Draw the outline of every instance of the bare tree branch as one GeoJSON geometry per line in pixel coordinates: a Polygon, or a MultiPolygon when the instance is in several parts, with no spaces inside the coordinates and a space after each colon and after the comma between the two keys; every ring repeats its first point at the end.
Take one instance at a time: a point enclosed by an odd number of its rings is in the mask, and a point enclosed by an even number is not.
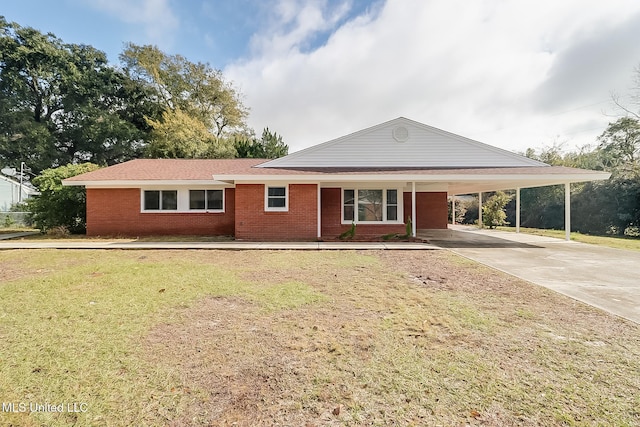
{"type": "Polygon", "coordinates": [[[611,96],[612,100],[616,106],[627,114],[639,119],[640,119],[640,114],[637,113],[625,106],[620,99],[620,96],[612,92],[611,96]]]}

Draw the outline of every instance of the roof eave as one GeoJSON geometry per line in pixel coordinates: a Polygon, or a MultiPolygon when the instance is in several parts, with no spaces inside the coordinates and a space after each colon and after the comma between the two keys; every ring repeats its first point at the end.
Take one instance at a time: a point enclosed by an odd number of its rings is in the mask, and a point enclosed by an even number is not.
{"type": "Polygon", "coordinates": [[[62,180],[62,186],[84,186],[88,188],[133,188],[155,186],[196,186],[200,185],[215,186],[229,186],[228,182],[223,182],[219,180],[210,179],[208,180],[94,180],[78,181],[62,180]]]}
{"type": "Polygon", "coordinates": [[[115,180],[63,180],[62,185],[67,186],[84,186],[88,188],[134,188],[154,186],[231,186],[235,183],[290,182],[295,183],[338,182],[418,182],[431,183],[435,182],[466,183],[493,182],[509,182],[513,184],[510,188],[523,188],[548,185],[604,180],[609,179],[611,173],[598,171],[586,171],[567,173],[506,173],[502,174],[490,173],[479,173],[469,174],[459,173],[427,174],[404,173],[336,173],[294,174],[216,174],[209,180],[115,180]]]}
{"type": "Polygon", "coordinates": [[[218,181],[235,182],[280,182],[284,181],[293,182],[347,182],[351,181],[358,182],[367,181],[378,182],[389,181],[444,182],[467,182],[490,181],[500,181],[511,180],[515,182],[527,181],[536,182],[552,181],[556,183],[568,183],[602,180],[608,179],[611,174],[607,172],[590,171],[585,173],[549,174],[431,174],[305,174],[233,175],[214,175],[218,181]]]}

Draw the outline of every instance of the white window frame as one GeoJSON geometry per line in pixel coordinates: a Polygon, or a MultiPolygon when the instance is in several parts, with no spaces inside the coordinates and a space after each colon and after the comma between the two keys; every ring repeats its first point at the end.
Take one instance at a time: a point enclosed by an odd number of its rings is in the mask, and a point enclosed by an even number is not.
{"type": "Polygon", "coordinates": [[[384,212],[383,216],[387,223],[402,222],[399,218],[402,218],[400,209],[401,203],[403,206],[403,194],[400,190],[393,188],[387,188],[383,189],[384,195],[384,200],[383,205],[384,212]],[[387,220],[388,210],[388,194],[387,194],[389,190],[396,190],[396,202],[394,206],[396,207],[396,220],[387,220]]]}
{"type": "Polygon", "coordinates": [[[379,187],[370,186],[362,187],[356,186],[352,187],[346,186],[341,188],[341,202],[340,206],[341,224],[351,224],[353,220],[344,218],[344,190],[354,190],[354,217],[353,222],[356,224],[404,224],[403,218],[404,214],[403,210],[404,204],[404,194],[402,188],[390,187],[383,186],[379,187]],[[358,203],[359,197],[358,192],[361,190],[381,190],[383,195],[382,209],[383,221],[358,221],[358,203]],[[397,194],[397,220],[387,220],[387,190],[396,190],[397,194]]]}
{"type": "Polygon", "coordinates": [[[187,214],[199,214],[206,213],[217,214],[224,213],[226,208],[226,187],[219,188],[221,187],[208,188],[201,186],[193,187],[183,186],[177,187],[163,186],[159,186],[140,187],[140,212],[143,213],[168,214],[174,213],[187,214]],[[190,190],[222,190],[222,210],[212,209],[190,209],[190,190]],[[149,210],[145,209],[145,191],[177,191],[177,209],[175,210],[158,209],[158,210],[153,209],[149,210]]]}
{"type": "Polygon", "coordinates": [[[203,188],[187,188],[188,206],[188,211],[190,212],[203,213],[201,212],[214,213],[221,213],[225,212],[225,188],[215,188],[211,189],[203,188]],[[196,209],[190,207],[190,191],[205,191],[205,209],[196,209]],[[209,209],[207,201],[207,191],[222,191],[222,209],[209,209]]]}
{"type": "Polygon", "coordinates": [[[141,194],[141,210],[145,212],[158,213],[162,212],[169,213],[173,213],[178,212],[179,208],[179,198],[178,189],[171,189],[168,188],[164,189],[142,189],[141,194]],[[154,191],[159,193],[159,209],[145,209],[145,193],[154,191]],[[162,196],[163,192],[176,192],[176,209],[164,209],[163,207],[162,196]]]}
{"type": "Polygon", "coordinates": [[[289,184],[270,184],[272,185],[265,184],[264,187],[265,188],[264,193],[264,208],[265,212],[287,212],[289,209],[289,184]],[[268,207],[269,195],[269,188],[285,188],[285,197],[284,195],[285,203],[284,207],[268,207]]]}

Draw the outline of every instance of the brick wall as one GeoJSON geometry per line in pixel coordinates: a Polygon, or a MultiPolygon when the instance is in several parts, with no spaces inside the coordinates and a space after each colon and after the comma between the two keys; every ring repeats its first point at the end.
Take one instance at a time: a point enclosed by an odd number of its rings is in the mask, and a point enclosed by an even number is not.
{"type": "MultiPolygon", "coordinates": [[[[341,188],[321,188],[321,215],[322,235],[323,239],[328,240],[334,239],[351,227],[351,224],[341,224],[342,209],[341,200],[341,188]]],[[[356,236],[363,238],[379,238],[384,235],[393,233],[404,234],[405,230],[404,224],[358,224],[356,230],[356,236]]]]}
{"type": "Polygon", "coordinates": [[[288,199],[289,207],[287,212],[265,212],[265,186],[261,184],[236,184],[236,210],[235,233],[236,239],[244,240],[269,241],[317,240],[317,186],[313,184],[290,184],[288,199]]]}
{"type": "MultiPolygon", "coordinates": [[[[289,189],[289,212],[264,212],[264,184],[238,184],[236,189],[225,189],[225,213],[140,213],[140,189],[87,189],[87,234],[93,236],[186,235],[235,235],[237,239],[258,241],[299,240],[315,240],[317,236],[317,188],[315,184],[290,184],[289,189]]],[[[417,229],[447,229],[447,194],[442,193],[417,193],[417,229]]],[[[341,188],[322,188],[321,193],[322,235],[326,240],[334,239],[349,228],[350,224],[341,224],[341,188]]],[[[405,224],[359,224],[356,235],[363,237],[378,237],[391,233],[405,234],[405,224]]],[[[411,215],[411,193],[405,192],[403,197],[404,219],[411,215]]]]}
{"type": "Polygon", "coordinates": [[[87,235],[94,236],[127,236],[162,235],[234,235],[234,211],[235,204],[234,189],[225,189],[225,213],[140,213],[140,189],[136,188],[118,189],[88,189],[87,191],[87,235]]]}
{"type": "MultiPolygon", "coordinates": [[[[428,192],[416,193],[417,229],[446,229],[448,209],[447,204],[447,194],[443,192],[432,193],[428,192]]],[[[333,239],[350,228],[351,224],[341,224],[341,188],[322,188],[321,192],[322,236],[326,239],[333,239]]],[[[404,224],[358,224],[356,231],[357,236],[368,238],[381,236],[392,233],[405,234],[406,230],[404,224]]],[[[404,221],[411,216],[411,192],[404,192],[403,197],[404,221]]]]}
{"type": "MultiPolygon", "coordinates": [[[[418,192],[416,196],[417,222],[417,229],[446,229],[447,225],[448,213],[447,192],[418,192]]],[[[411,193],[404,193],[405,211],[405,217],[411,214],[411,193]]]]}

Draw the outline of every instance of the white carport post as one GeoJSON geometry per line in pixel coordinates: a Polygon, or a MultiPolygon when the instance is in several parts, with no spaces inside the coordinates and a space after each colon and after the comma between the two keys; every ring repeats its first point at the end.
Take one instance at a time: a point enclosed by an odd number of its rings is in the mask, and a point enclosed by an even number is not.
{"type": "Polygon", "coordinates": [[[478,205],[478,210],[479,208],[478,217],[478,224],[479,228],[482,228],[483,226],[482,213],[482,192],[480,192],[478,198],[479,196],[478,205]]]}
{"type": "Polygon", "coordinates": [[[565,183],[565,240],[570,241],[571,224],[571,220],[570,195],[570,183],[565,183]]]}
{"type": "Polygon", "coordinates": [[[321,241],[321,187],[319,182],[317,185],[317,239],[321,241]]]}
{"type": "Polygon", "coordinates": [[[412,237],[416,237],[417,233],[416,214],[416,189],[415,182],[412,182],[412,237]]]}
{"type": "Polygon", "coordinates": [[[452,213],[451,224],[454,225],[455,225],[455,216],[456,218],[455,211],[455,195],[452,195],[452,213]]]}
{"type": "Polygon", "coordinates": [[[520,203],[520,188],[516,188],[516,233],[520,233],[520,212],[521,208],[520,203]]]}

